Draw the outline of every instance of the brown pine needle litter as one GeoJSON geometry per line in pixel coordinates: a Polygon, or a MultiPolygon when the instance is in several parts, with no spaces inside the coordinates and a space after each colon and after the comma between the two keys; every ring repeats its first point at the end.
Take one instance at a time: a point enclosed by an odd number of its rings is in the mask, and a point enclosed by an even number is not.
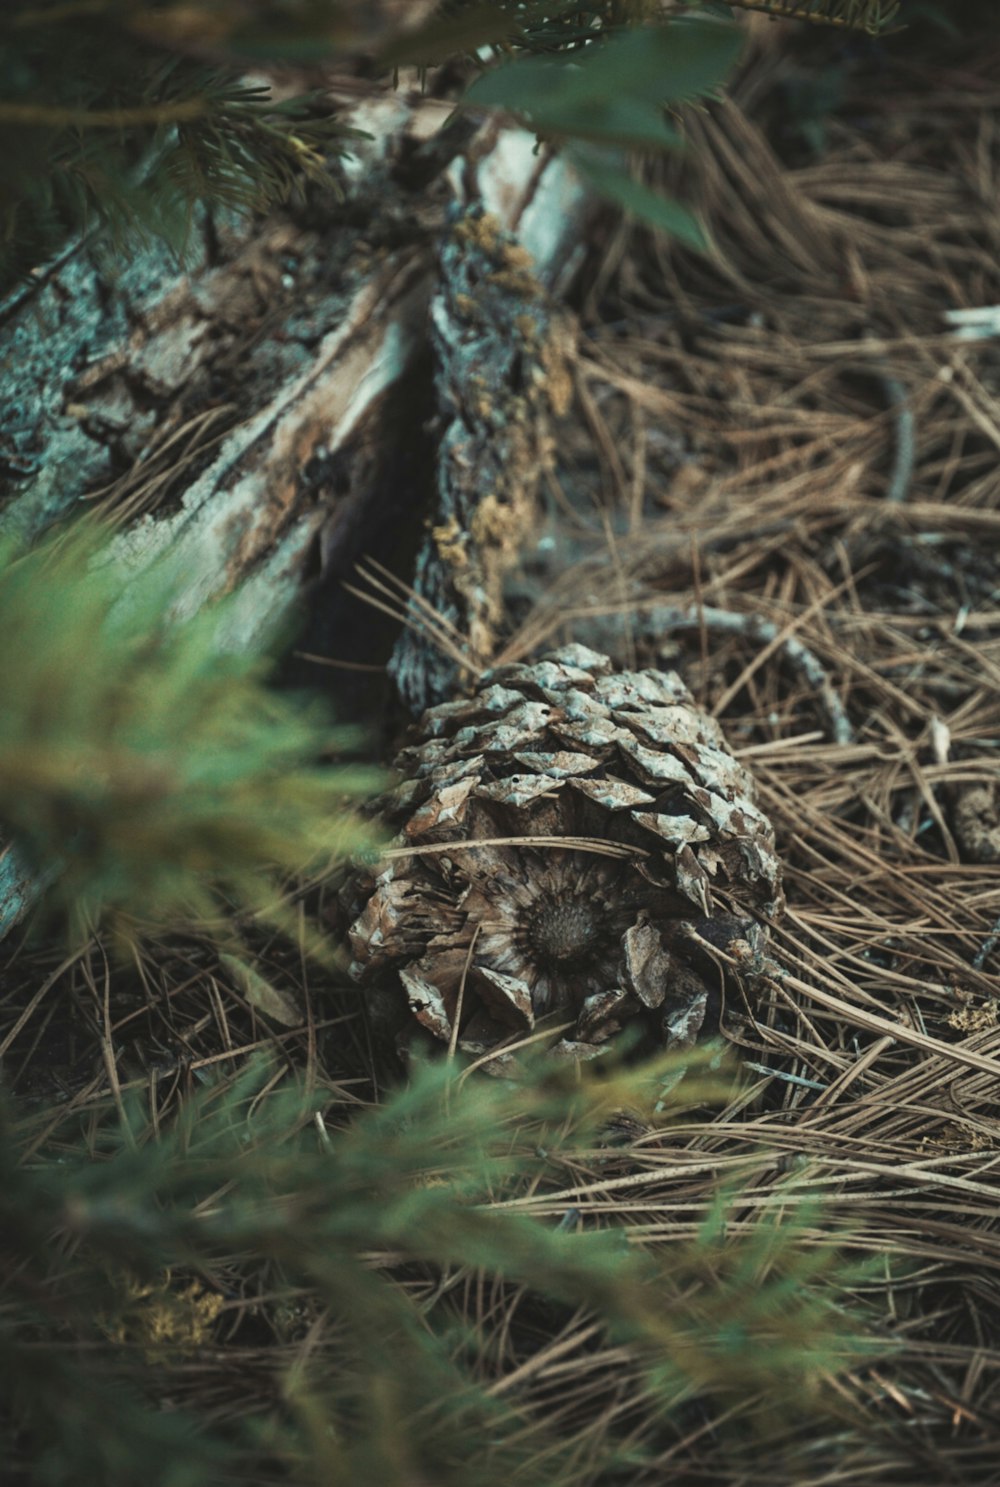
{"type": "MultiPolygon", "coordinates": [[[[1000,1455],[1000,951],[1000,821],[959,843],[960,801],[979,786],[1000,801],[1000,344],[955,338],[943,313],[1000,301],[997,87],[971,63],[945,89],[917,69],[866,96],[862,125],[834,121],[819,161],[785,165],[772,143],[784,133],[778,90],[788,56],[757,56],[725,103],[686,117],[690,149],[667,177],[710,223],[716,253],[699,260],[626,228],[609,244],[576,373],[586,395],[560,442],[559,503],[579,554],[566,568],[527,561],[504,662],[573,638],[612,651],[621,664],[676,665],[754,772],[786,866],[789,913],[775,931],[777,970],[763,1005],[727,1008],[722,1030],[760,1080],[750,1098],[706,1125],[639,1139],[632,1153],[647,1178],[592,1179],[545,1199],[623,1217],[663,1243],[691,1231],[690,1189],[729,1161],[769,1151],[746,1211],[783,1201],[779,1175],[793,1162],[805,1187],[843,1218],[854,1245],[908,1276],[882,1290],[902,1351],[849,1384],[878,1423],[861,1470],[848,1449],[815,1457],[816,1481],[997,1481],[1000,1455]]],[[[726,1458],[703,1437],[671,1461],[685,1480],[728,1481],[726,1458]]]]}
{"type": "MultiPolygon", "coordinates": [[[[1000,339],[961,338],[944,312],[1000,304],[1000,96],[995,57],[969,55],[938,71],[889,49],[854,79],[817,158],[794,135],[784,102],[790,55],[762,45],[721,102],[684,116],[690,148],[660,174],[709,224],[715,251],[701,259],[627,226],[604,243],[582,317],[576,404],[557,432],[552,528],[512,585],[504,663],[571,640],[598,647],[628,665],[677,668],[755,776],[785,864],[788,911],[773,933],[773,969],[759,1002],[726,1006],[719,1030],[745,1072],[725,1107],[663,1128],[633,1122],[615,1148],[598,1147],[512,1206],[555,1222],[624,1227],[636,1246],[675,1247],[695,1240],[724,1180],[732,1182],[731,1234],[801,1204],[804,1241],[820,1252],[834,1230],[867,1265],[860,1286],[894,1351],[828,1379],[844,1422],[821,1429],[803,1454],[742,1453],[736,1470],[727,1411],[687,1407],[665,1422],[646,1398],[635,1358],[584,1315],[532,1309],[522,1292],[473,1270],[399,1275],[421,1306],[448,1305],[458,1325],[491,1339],[489,1389],[523,1407],[524,1435],[567,1422],[582,1484],[614,1436],[624,1483],[997,1483],[1000,1469],[1000,339]],[[629,1474],[631,1447],[654,1462],[629,1474]]],[[[301,1027],[276,1027],[204,944],[173,945],[116,973],[92,944],[69,964],[40,950],[9,951],[0,1006],[0,1045],[11,1090],[82,1114],[141,1088],[162,1120],[192,1081],[266,1046],[349,1110],[378,1097],[382,1071],[353,998],[258,932],[254,963],[304,1009],[301,1027]]],[[[172,1397],[214,1391],[220,1413],[251,1413],[268,1393],[265,1370],[335,1346],[335,1328],[297,1297],[278,1330],[228,1360],[224,1346],[174,1371],[172,1397]]],[[[224,1318],[231,1333],[266,1306],[271,1277],[249,1273],[232,1257],[224,1318]]],[[[383,602],[401,612],[407,601],[383,584],[383,602]]]]}

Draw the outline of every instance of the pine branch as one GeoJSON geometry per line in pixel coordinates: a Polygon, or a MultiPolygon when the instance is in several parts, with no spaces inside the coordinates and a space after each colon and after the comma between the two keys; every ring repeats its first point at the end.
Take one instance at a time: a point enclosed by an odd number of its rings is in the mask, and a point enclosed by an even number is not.
{"type": "MultiPolygon", "coordinates": [[[[835,1244],[805,1244],[819,1217],[787,1184],[777,1219],[726,1228],[739,1209],[740,1190],[718,1194],[695,1238],[643,1253],[622,1232],[543,1221],[518,1212],[586,1160],[614,1109],[652,1110],[669,1066],[580,1081],[539,1071],[517,1088],[471,1079],[440,1063],[343,1130],[327,1133],[322,1107],[257,1068],[195,1096],[156,1136],[139,1101],[127,1107],[125,1126],[90,1122],[86,1150],[67,1122],[24,1167],[16,1159],[21,1134],[8,1124],[0,1141],[0,1205],[7,1248],[0,1357],[25,1441],[39,1448],[53,1487],[87,1478],[109,1484],[213,1483],[275,1452],[295,1480],[401,1487],[417,1479],[462,1487],[469,1481],[569,1485],[575,1478],[572,1433],[526,1413],[486,1335],[454,1336],[447,1300],[416,1306],[395,1278],[420,1266],[445,1277],[467,1266],[494,1295],[528,1288],[549,1320],[586,1308],[594,1334],[632,1357],[636,1384],[669,1422],[691,1397],[753,1423],[760,1441],[782,1441],[793,1419],[818,1419],[834,1396],[820,1386],[828,1375],[883,1351],[851,1297],[859,1275],[835,1244]],[[243,1368],[246,1327],[213,1327],[210,1298],[244,1256],[252,1256],[259,1317],[276,1316],[283,1296],[296,1296],[314,1318],[307,1355],[280,1387],[293,1416],[272,1399],[254,1445],[244,1428],[215,1425],[197,1394],[178,1409],[185,1365],[243,1368]],[[170,1422],[157,1415],[157,1394],[174,1396],[170,1422]],[[78,1409],[65,1409],[66,1395],[88,1404],[88,1437],[78,1409]],[[117,1393],[126,1370],[131,1378],[119,1408],[117,1393]],[[86,1377],[72,1347],[85,1348],[86,1377]]],[[[708,1088],[690,1072],[671,1103],[705,1100],[708,1088]]],[[[610,1467],[616,1457],[614,1436],[604,1445],[610,1467]]]]}
{"type": "Polygon", "coordinates": [[[337,193],[331,160],[346,149],[357,132],[343,126],[317,92],[275,105],[267,87],[243,83],[236,65],[209,63],[159,47],[130,30],[137,8],[108,1],[94,5],[6,11],[0,18],[0,40],[5,62],[6,97],[0,102],[0,279],[9,279],[43,262],[73,232],[102,228],[119,252],[130,237],[163,236],[180,254],[195,204],[212,203],[239,211],[259,210],[287,199],[310,182],[337,193]]]}
{"type": "Polygon", "coordinates": [[[877,34],[886,29],[899,14],[900,0],[729,0],[730,4],[742,9],[768,15],[776,19],[792,19],[877,34]]]}
{"type": "Polygon", "coordinates": [[[155,928],[181,920],[212,921],[230,901],[245,911],[280,920],[281,879],[365,848],[371,838],[349,806],[371,791],[379,774],[365,767],[324,765],[346,742],[317,705],[306,707],[265,687],[266,663],[259,657],[220,653],[215,640],[219,610],[176,625],[169,617],[175,586],[165,568],[131,583],[123,565],[108,558],[99,529],[84,526],[25,552],[9,541],[0,551],[0,628],[7,638],[0,662],[0,825],[32,870],[53,878],[45,904],[80,937],[107,916],[121,934],[135,923],[155,928]]]}

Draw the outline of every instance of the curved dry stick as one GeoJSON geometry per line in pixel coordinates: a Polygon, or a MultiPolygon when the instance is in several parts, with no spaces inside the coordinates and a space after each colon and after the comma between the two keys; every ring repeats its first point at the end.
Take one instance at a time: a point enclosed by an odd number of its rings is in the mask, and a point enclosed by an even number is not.
{"type": "Polygon", "coordinates": [[[909,394],[903,383],[887,372],[882,372],[881,380],[889,406],[894,415],[895,423],[894,456],[885,496],[886,504],[901,504],[906,500],[911,486],[916,460],[916,418],[909,401],[909,394]]]}
{"type": "Polygon", "coordinates": [[[689,607],[658,606],[644,611],[646,617],[656,628],[666,630],[713,630],[720,633],[738,634],[759,643],[780,646],[791,665],[813,689],[825,714],[833,742],[846,745],[854,742],[854,732],[845,710],[818,658],[801,642],[791,635],[784,635],[776,624],[761,617],[708,607],[689,607]]]}

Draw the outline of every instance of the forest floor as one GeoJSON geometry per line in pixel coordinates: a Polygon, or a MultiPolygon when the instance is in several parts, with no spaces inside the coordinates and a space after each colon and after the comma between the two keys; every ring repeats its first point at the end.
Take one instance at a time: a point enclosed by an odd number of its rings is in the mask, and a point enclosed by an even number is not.
{"type": "MultiPolygon", "coordinates": [[[[588,296],[578,357],[576,418],[560,437],[556,498],[585,553],[563,573],[525,574],[522,612],[503,659],[523,658],[545,640],[582,639],[630,664],[676,666],[754,774],[778,835],[789,907],[775,934],[784,975],[772,1002],[728,1014],[723,1030],[760,1081],[698,1133],[698,1156],[767,1149],[809,1166],[808,1186],[843,1223],[855,1249],[884,1261],[883,1283],[868,1294],[897,1323],[900,1352],[855,1381],[881,1426],[858,1456],[817,1481],[999,1481],[1000,1387],[997,1186],[1000,983],[1000,351],[956,315],[1000,302],[998,90],[984,57],[958,53],[939,65],[884,44],[831,58],[814,37],[802,51],[765,47],[722,105],[688,118],[689,157],[665,179],[710,222],[719,254],[709,263],[624,231],[609,245],[588,296]],[[850,725],[808,667],[795,647],[811,651],[850,725]],[[582,532],[582,491],[599,516],[582,532]]],[[[657,1180],[652,1161],[648,1188],[628,1191],[629,1215],[655,1223],[659,1207],[696,1194],[703,1171],[657,1180]]],[[[726,1463],[700,1441],[691,1479],[728,1481],[726,1463]]],[[[781,1181],[763,1175],[755,1197],[764,1206],[781,1181]]]]}
{"type": "MultiPolygon", "coordinates": [[[[785,868],[787,911],[772,936],[779,972],[757,1004],[728,1008],[720,1030],[744,1069],[738,1093],[721,1108],[666,1128],[636,1126],[618,1163],[576,1175],[574,1208],[600,1227],[620,1223],[653,1246],[691,1239],[727,1168],[751,1176],[729,1221],[737,1229],[788,1206],[793,1172],[806,1242],[821,1248],[833,1232],[866,1265],[860,1291],[891,1351],[830,1380],[864,1419],[813,1442],[811,1482],[1000,1482],[1000,542],[1000,312],[969,321],[948,314],[1000,305],[1000,92],[995,53],[943,43],[941,59],[897,40],[836,46],[825,33],[773,44],[767,31],[722,103],[687,115],[688,152],[657,171],[658,181],[701,212],[718,250],[706,260],[623,226],[595,247],[579,309],[572,409],[556,427],[548,528],[513,580],[502,660],[520,659],[572,638],[613,653],[622,665],[677,668],[756,777],[785,868]]],[[[9,964],[0,1039],[15,1092],[87,1109],[149,1082],[158,1058],[182,1047],[189,1079],[277,1041],[287,1064],[337,1088],[346,1111],[372,1099],[381,1073],[348,993],[330,994],[275,942],[258,963],[313,1012],[304,1026],[225,976],[204,947],[180,946],[109,983],[95,950],[69,961],[30,945],[9,964]],[[53,1018],[52,986],[77,1013],[53,1018]]],[[[661,1423],[644,1417],[631,1362],[613,1347],[596,1354],[588,1319],[560,1316],[547,1338],[540,1322],[516,1371],[525,1409],[572,1406],[595,1462],[605,1436],[660,1442],[655,1470],[613,1480],[746,1483],[806,1480],[775,1457],[733,1466],[730,1437],[706,1414],[663,1443],[661,1423]]],[[[220,1345],[197,1385],[230,1402],[245,1384],[249,1353],[294,1352],[310,1325],[308,1311],[262,1325],[269,1276],[234,1258],[225,1335],[241,1344],[240,1384],[220,1345]]],[[[469,1283],[450,1302],[470,1328],[505,1329],[513,1316],[469,1283]]],[[[565,1213],[566,1194],[540,1186],[521,1206],[542,1218],[565,1213]]]]}

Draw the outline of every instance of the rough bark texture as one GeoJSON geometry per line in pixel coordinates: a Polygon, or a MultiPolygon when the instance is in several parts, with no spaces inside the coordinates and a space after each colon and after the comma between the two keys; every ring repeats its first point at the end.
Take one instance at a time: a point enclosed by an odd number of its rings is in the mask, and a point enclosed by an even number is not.
{"type": "Polygon", "coordinates": [[[438,286],[431,305],[431,330],[437,366],[436,391],[442,430],[435,470],[434,520],[420,548],[414,582],[417,598],[408,606],[409,625],[394,653],[391,667],[403,703],[416,715],[450,697],[470,676],[459,660],[424,635],[428,604],[461,640],[474,669],[489,662],[502,616],[502,576],[513,564],[536,509],[538,483],[548,455],[548,412],[565,412],[571,387],[560,352],[570,333],[532,270],[532,258],[494,215],[474,206],[457,217],[440,248],[438,286]]]}
{"type": "MultiPolygon", "coordinates": [[[[87,502],[119,523],[118,548],[138,576],[153,561],[169,554],[182,585],[178,613],[193,612],[220,595],[238,596],[227,615],[226,645],[252,645],[282,617],[318,571],[337,590],[378,529],[412,520],[421,492],[437,492],[439,508],[426,513],[431,533],[475,520],[479,495],[496,498],[496,482],[476,479],[483,435],[472,438],[462,470],[454,419],[468,406],[470,368],[452,356],[446,305],[477,288],[452,261],[466,221],[491,242],[496,283],[481,287],[500,367],[486,370],[489,396],[506,411],[523,472],[540,451],[530,421],[541,407],[536,368],[546,368],[549,311],[542,309],[542,283],[560,293],[574,267],[570,244],[581,240],[585,198],[557,158],[534,154],[531,136],[476,119],[437,133],[450,108],[438,102],[385,94],[353,101],[348,121],[372,134],[344,169],[346,198],[252,223],[197,222],[182,272],[164,247],[148,246],[116,272],[80,242],[0,307],[7,391],[0,429],[0,531],[34,537],[87,502]],[[387,446],[396,446],[408,403],[416,410],[415,425],[435,406],[453,411],[417,452],[432,468],[411,470],[407,482],[385,478],[387,446]],[[520,314],[517,347],[500,344],[520,314]],[[435,478],[438,444],[447,476],[435,478]],[[511,411],[524,392],[524,416],[511,411]]],[[[451,604],[453,624],[489,625],[496,579],[477,585],[456,582],[447,542],[433,539],[449,577],[436,574],[434,554],[422,558],[420,582],[432,600],[451,604]]],[[[0,858],[0,934],[19,917],[32,892],[9,852],[0,858]]],[[[444,678],[420,679],[430,653],[405,659],[400,674],[415,701],[447,684],[444,678]]]]}

